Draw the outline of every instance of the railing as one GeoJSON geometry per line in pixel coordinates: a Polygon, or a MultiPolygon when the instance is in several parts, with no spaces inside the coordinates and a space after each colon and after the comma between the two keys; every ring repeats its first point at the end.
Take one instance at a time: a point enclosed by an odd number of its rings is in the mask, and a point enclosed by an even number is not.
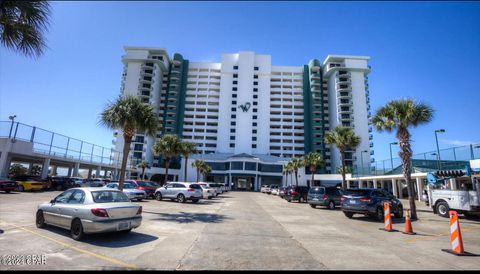
{"type": "MultiPolygon", "coordinates": [[[[480,158],[480,144],[471,144],[471,145],[455,147],[440,150],[440,157],[437,156],[437,151],[433,151],[412,155],[411,169],[414,173],[414,168],[419,171],[424,172],[439,170],[448,170],[463,169],[469,164],[469,160],[480,158]]],[[[402,169],[403,165],[401,159],[397,157],[398,158],[388,159],[371,163],[364,163],[363,166],[360,164],[353,167],[352,172],[352,176],[384,175],[402,174],[402,169]]]]}
{"type": "Polygon", "coordinates": [[[116,166],[120,166],[122,157],[122,153],[111,148],[100,146],[87,142],[50,131],[18,122],[4,121],[0,121],[0,138],[10,138],[13,140],[19,140],[33,143],[33,152],[73,160],[78,160],[93,163],[104,164],[116,166]]]}

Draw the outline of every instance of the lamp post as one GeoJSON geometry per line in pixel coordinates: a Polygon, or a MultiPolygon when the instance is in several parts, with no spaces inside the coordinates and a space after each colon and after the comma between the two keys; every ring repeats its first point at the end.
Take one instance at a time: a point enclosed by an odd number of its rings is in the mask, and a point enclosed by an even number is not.
{"type": "Polygon", "coordinates": [[[391,165],[391,169],[393,173],[393,160],[392,151],[392,147],[390,146],[395,145],[396,145],[399,143],[397,142],[393,142],[389,144],[390,149],[391,165]]]}
{"type": "Polygon", "coordinates": [[[7,117],[10,118],[8,119],[12,121],[10,130],[9,134],[9,138],[11,138],[11,134],[13,129],[14,121],[14,120],[16,117],[16,115],[12,115],[12,116],[7,117]]]}
{"type": "Polygon", "coordinates": [[[439,149],[437,133],[443,133],[446,131],[443,129],[438,129],[440,130],[435,130],[435,134],[437,150],[438,160],[438,168],[440,171],[441,167],[441,164],[440,160],[441,161],[439,149]]]}
{"type": "Polygon", "coordinates": [[[362,174],[364,171],[364,166],[363,157],[363,153],[368,153],[368,151],[366,150],[362,151],[361,152],[361,160],[362,170],[362,174]]]}
{"type": "Polygon", "coordinates": [[[438,154],[436,153],[431,153],[432,156],[436,156],[437,160],[437,169],[440,170],[439,162],[438,158],[438,154]]]}

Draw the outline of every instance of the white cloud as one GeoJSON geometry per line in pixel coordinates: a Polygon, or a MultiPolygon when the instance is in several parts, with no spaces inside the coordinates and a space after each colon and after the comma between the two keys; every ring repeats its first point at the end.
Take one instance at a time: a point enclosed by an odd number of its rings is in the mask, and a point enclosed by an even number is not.
{"type": "Polygon", "coordinates": [[[444,143],[449,144],[455,146],[466,146],[472,144],[476,144],[480,143],[480,142],[476,141],[467,141],[457,140],[441,139],[440,141],[444,143]]]}

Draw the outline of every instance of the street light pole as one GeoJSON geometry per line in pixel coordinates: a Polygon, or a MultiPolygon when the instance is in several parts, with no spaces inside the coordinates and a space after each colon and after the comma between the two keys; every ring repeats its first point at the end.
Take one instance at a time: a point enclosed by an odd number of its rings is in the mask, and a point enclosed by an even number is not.
{"type": "Polygon", "coordinates": [[[9,138],[11,138],[11,134],[13,129],[14,121],[14,120],[16,117],[16,115],[12,115],[14,116],[9,116],[9,119],[12,121],[10,130],[9,134],[9,138]]]}
{"type": "Polygon", "coordinates": [[[391,165],[391,169],[393,173],[393,160],[392,151],[392,147],[390,146],[395,145],[396,145],[399,143],[397,142],[393,142],[389,144],[390,150],[391,165]]]}
{"type": "Polygon", "coordinates": [[[441,170],[441,160],[440,156],[439,147],[438,141],[437,132],[440,133],[442,133],[446,131],[443,129],[438,129],[440,130],[435,130],[435,134],[437,150],[438,162],[438,169],[441,170]]]}

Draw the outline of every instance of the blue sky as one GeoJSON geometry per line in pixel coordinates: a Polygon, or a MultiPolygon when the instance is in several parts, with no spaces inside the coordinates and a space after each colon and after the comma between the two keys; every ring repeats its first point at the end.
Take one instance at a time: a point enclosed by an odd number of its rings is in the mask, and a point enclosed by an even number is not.
{"type": "MultiPolygon", "coordinates": [[[[478,124],[480,103],[480,2],[234,2],[108,2],[54,2],[51,26],[47,36],[49,48],[44,56],[35,61],[0,47],[0,120],[7,120],[9,115],[16,114],[17,120],[105,146],[111,146],[112,132],[97,125],[99,113],[109,100],[114,100],[119,94],[122,69],[121,57],[124,45],[164,47],[172,54],[176,51],[191,61],[220,61],[220,53],[233,53],[243,50],[255,51],[260,54],[271,54],[273,65],[303,65],[313,58],[323,60],[328,54],[371,55],[372,72],[369,76],[372,112],[390,100],[405,97],[412,97],[430,104],[435,110],[435,117],[431,123],[412,130],[414,153],[435,149],[434,129],[444,128],[446,132],[439,136],[441,148],[480,141],[480,128],[478,124]]],[[[396,140],[393,134],[374,133],[375,155],[376,160],[389,158],[388,143],[396,140]]]]}

